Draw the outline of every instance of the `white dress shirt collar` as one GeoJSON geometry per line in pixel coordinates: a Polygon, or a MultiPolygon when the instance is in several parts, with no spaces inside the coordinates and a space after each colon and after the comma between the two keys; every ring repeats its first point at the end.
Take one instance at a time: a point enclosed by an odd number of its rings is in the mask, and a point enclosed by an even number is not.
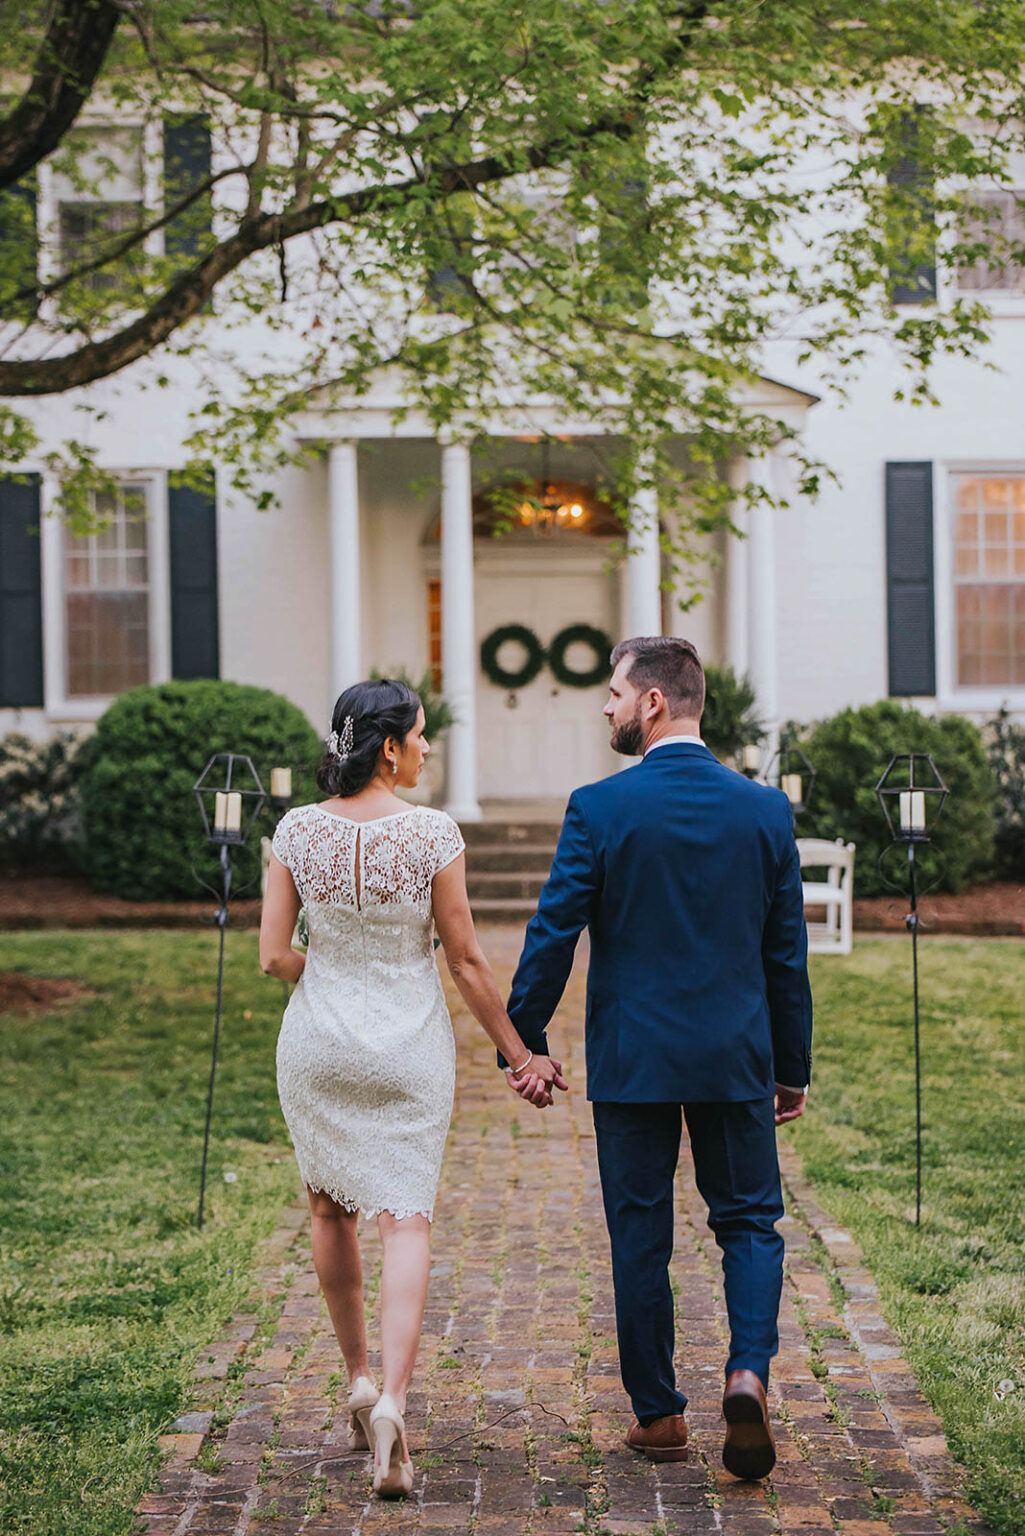
{"type": "Polygon", "coordinates": [[[679,734],[664,737],[653,743],[645,750],[644,756],[660,747],[679,744],[695,744],[701,746],[706,745],[700,736],[691,734],[679,734]]]}

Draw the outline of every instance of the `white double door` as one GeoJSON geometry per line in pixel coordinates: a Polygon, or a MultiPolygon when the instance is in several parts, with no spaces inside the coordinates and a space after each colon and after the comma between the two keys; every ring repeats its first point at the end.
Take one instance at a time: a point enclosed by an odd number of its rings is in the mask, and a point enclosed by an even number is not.
{"type": "MultiPolygon", "coordinates": [[[[608,725],[601,712],[608,697],[605,683],[587,688],[568,687],[558,682],[546,663],[536,678],[513,695],[479,671],[477,686],[478,753],[481,798],[509,800],[564,800],[574,787],[608,775],[627,762],[608,748],[608,725]]],[[[516,623],[533,630],[546,650],[560,630],[583,622],[606,632],[613,641],[619,638],[620,580],[604,569],[604,549],[568,552],[540,542],[529,550],[478,550],[475,578],[475,610],[478,647],[495,629],[516,623]]],[[[595,662],[589,647],[581,646],[569,650],[568,663],[577,670],[588,670],[595,662]]],[[[514,670],[524,657],[521,648],[510,644],[499,660],[514,670]]]]}

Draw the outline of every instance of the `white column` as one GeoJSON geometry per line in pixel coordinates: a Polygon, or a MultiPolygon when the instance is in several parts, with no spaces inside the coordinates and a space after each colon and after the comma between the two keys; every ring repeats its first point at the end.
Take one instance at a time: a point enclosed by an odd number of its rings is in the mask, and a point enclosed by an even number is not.
{"type": "MultiPolygon", "coordinates": [[[[739,678],[748,672],[750,665],[749,632],[749,539],[731,533],[727,535],[725,579],[725,617],[724,636],[726,659],[739,678]]],[[[740,458],[732,460],[729,467],[729,482],[736,491],[746,485],[749,469],[748,460],[740,458]]],[[[746,503],[736,501],[731,510],[731,519],[741,534],[749,534],[749,518],[746,503]]]]}
{"type": "Polygon", "coordinates": [[[360,551],[357,443],[347,441],[333,444],[329,449],[328,468],[330,603],[329,709],[341,691],[362,678],[360,551]]]}
{"type": "Polygon", "coordinates": [[[476,645],[475,634],[472,501],[470,451],[463,443],[442,443],[441,546],[442,687],[455,717],[446,740],[447,811],[458,821],[476,821],[482,819],[478,796],[476,707],[476,645]]]}
{"type": "MultiPolygon", "coordinates": [[[[767,729],[767,745],[770,755],[778,747],[778,658],[775,547],[775,508],[764,504],[756,504],[750,509],[748,550],[749,604],[749,675],[756,691],[756,708],[767,729]]],[[[773,487],[772,455],[749,461],[750,481],[771,491],[773,487]]]]}
{"type": "Polygon", "coordinates": [[[661,569],[657,492],[654,486],[644,485],[635,491],[630,504],[630,523],[627,540],[625,637],[660,635],[662,630],[661,569]]]}

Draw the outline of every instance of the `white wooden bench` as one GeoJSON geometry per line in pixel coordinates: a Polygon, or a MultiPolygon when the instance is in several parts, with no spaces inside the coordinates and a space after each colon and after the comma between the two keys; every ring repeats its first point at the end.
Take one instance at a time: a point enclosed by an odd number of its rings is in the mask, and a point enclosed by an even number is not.
{"type": "Polygon", "coordinates": [[[853,936],[853,882],[855,845],[838,839],[834,842],[823,839],[803,838],[796,841],[802,870],[826,870],[826,879],[802,880],[803,901],[806,915],[809,909],[825,909],[825,919],[807,920],[809,953],[849,954],[852,948],[853,936]]]}

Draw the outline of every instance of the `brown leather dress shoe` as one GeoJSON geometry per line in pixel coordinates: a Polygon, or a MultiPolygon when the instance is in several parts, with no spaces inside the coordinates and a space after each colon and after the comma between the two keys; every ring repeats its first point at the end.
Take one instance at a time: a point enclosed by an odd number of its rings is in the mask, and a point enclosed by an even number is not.
{"type": "Polygon", "coordinates": [[[688,1433],[684,1414],[660,1417],[647,1426],[642,1426],[636,1419],[625,1437],[627,1446],[655,1462],[666,1462],[679,1461],[686,1458],[688,1433]]]}
{"type": "Polygon", "coordinates": [[[737,1478],[748,1480],[764,1478],[772,1471],[776,1460],[775,1447],[770,1427],[765,1389],[756,1373],[749,1370],[739,1370],[730,1374],[726,1384],[723,1401],[723,1411],[727,1427],[722,1456],[724,1468],[737,1478]]]}

